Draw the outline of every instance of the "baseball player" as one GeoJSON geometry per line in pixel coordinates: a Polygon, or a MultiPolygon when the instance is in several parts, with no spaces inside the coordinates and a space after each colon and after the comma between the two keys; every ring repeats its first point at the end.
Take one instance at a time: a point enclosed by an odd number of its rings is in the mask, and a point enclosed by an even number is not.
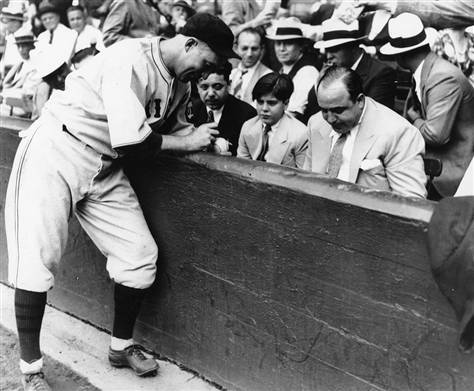
{"type": "Polygon", "coordinates": [[[8,187],[5,212],[9,258],[9,279],[15,288],[15,307],[20,349],[20,365],[24,390],[50,390],[42,371],[43,361],[39,344],[40,331],[48,290],[53,287],[54,277],[67,241],[68,222],[73,212],[88,235],[107,258],[106,268],[114,282],[115,311],[111,341],[108,357],[113,366],[130,368],[139,376],[156,374],[158,367],[156,361],[143,355],[143,347],[135,344],[132,338],[134,325],[145,291],[154,282],[158,249],[146,223],[136,196],[117,159],[125,154],[138,154],[163,150],[180,151],[205,150],[217,137],[216,124],[205,124],[195,128],[185,121],[185,110],[190,91],[189,81],[198,78],[228,58],[237,56],[233,51],[233,33],[219,18],[206,14],[195,14],[176,37],[165,41],[159,37],[124,40],[103,51],[82,68],[68,76],[65,90],[60,92],[47,103],[40,118],[30,126],[17,151],[8,187]]]}

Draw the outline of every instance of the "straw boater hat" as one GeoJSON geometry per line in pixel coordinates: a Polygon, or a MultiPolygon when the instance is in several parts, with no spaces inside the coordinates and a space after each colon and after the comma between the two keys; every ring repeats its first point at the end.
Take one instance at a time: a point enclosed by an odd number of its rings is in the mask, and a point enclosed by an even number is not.
{"type": "Polygon", "coordinates": [[[389,38],[389,42],[380,48],[380,53],[387,55],[393,55],[410,51],[429,44],[429,40],[421,20],[418,16],[408,13],[403,13],[398,16],[390,20],[388,26],[389,38]]]}
{"type": "Polygon", "coordinates": [[[32,43],[36,42],[35,38],[33,34],[30,29],[24,28],[20,28],[19,30],[14,33],[15,44],[17,45],[24,44],[32,43]]]}
{"type": "Polygon", "coordinates": [[[0,20],[3,22],[7,20],[15,20],[23,22],[25,19],[22,10],[18,9],[18,7],[14,7],[10,5],[6,7],[3,7],[0,13],[0,20]]]}
{"type": "Polygon", "coordinates": [[[298,39],[307,40],[308,38],[303,35],[303,31],[300,23],[294,20],[290,19],[286,19],[278,22],[268,30],[266,37],[271,40],[277,41],[286,40],[293,40],[298,39]]]}
{"type": "Polygon", "coordinates": [[[43,78],[51,74],[57,70],[66,63],[66,61],[63,54],[56,53],[58,52],[52,48],[46,48],[39,52],[36,57],[37,69],[37,75],[39,78],[43,78]]]}
{"type": "Polygon", "coordinates": [[[323,35],[322,40],[315,43],[314,47],[318,49],[324,49],[341,45],[352,42],[357,42],[361,41],[365,38],[362,34],[359,28],[359,22],[356,20],[349,24],[347,24],[338,18],[333,18],[323,21],[322,26],[323,35]]]}

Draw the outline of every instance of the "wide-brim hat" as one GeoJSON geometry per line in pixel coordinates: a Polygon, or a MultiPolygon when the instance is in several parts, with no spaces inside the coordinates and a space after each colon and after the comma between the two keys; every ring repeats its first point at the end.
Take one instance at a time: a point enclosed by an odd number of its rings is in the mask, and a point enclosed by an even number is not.
{"type": "Polygon", "coordinates": [[[18,7],[6,6],[8,7],[3,7],[0,13],[0,19],[3,23],[3,20],[7,19],[8,20],[14,20],[24,22],[25,20],[24,14],[23,14],[22,10],[18,9],[18,7]]]}
{"type": "Polygon", "coordinates": [[[43,0],[39,5],[37,13],[37,17],[39,18],[43,15],[51,12],[56,14],[61,15],[61,13],[58,7],[51,3],[47,0],[43,0]]]}
{"type": "Polygon", "coordinates": [[[300,23],[291,19],[287,19],[276,22],[271,28],[270,27],[267,31],[266,37],[271,40],[277,41],[288,40],[309,40],[304,35],[303,29],[300,23]]]}
{"type": "Polygon", "coordinates": [[[421,19],[416,15],[409,13],[403,13],[390,20],[388,24],[389,42],[380,48],[380,53],[384,55],[395,55],[397,54],[411,51],[415,49],[429,44],[429,39],[426,33],[421,19]]]}
{"type": "Polygon", "coordinates": [[[66,59],[64,58],[64,54],[60,54],[52,48],[46,48],[35,54],[35,60],[37,72],[37,76],[40,78],[43,78],[51,74],[60,68],[64,64],[66,63],[66,59]]]}
{"type": "Polygon", "coordinates": [[[322,24],[322,30],[323,34],[321,40],[315,43],[314,47],[318,49],[325,49],[342,45],[354,42],[360,42],[367,37],[360,31],[358,20],[354,20],[352,23],[348,24],[338,18],[326,19],[322,24]]]}
{"type": "Polygon", "coordinates": [[[240,56],[233,51],[234,39],[234,35],[228,26],[218,17],[207,13],[197,13],[188,19],[186,23],[180,31],[179,34],[190,37],[193,37],[202,41],[208,45],[212,51],[222,58],[235,58],[240,59],[240,56]]]}
{"type": "Polygon", "coordinates": [[[36,40],[31,30],[27,28],[21,28],[15,32],[14,35],[14,42],[16,45],[32,43],[36,42],[36,40]]]}
{"type": "Polygon", "coordinates": [[[178,0],[174,2],[171,7],[172,8],[179,6],[185,9],[187,12],[189,16],[193,16],[196,12],[196,10],[189,4],[184,0],[178,0]]]}

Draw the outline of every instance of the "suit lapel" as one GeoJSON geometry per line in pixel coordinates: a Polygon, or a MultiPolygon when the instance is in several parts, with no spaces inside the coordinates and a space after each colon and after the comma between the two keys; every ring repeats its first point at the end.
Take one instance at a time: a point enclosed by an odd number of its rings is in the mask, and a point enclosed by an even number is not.
{"type": "Polygon", "coordinates": [[[357,179],[358,173],[361,163],[367,154],[370,148],[373,144],[375,140],[375,134],[373,130],[373,126],[378,123],[376,116],[375,109],[369,97],[365,97],[366,107],[364,115],[362,119],[358,133],[355,140],[351,160],[349,171],[349,181],[355,183],[357,179]]]}
{"type": "Polygon", "coordinates": [[[278,127],[273,135],[272,140],[271,146],[267,155],[267,161],[274,163],[281,164],[285,157],[287,149],[288,130],[292,124],[289,124],[290,120],[285,113],[278,127]]]}
{"type": "Polygon", "coordinates": [[[421,75],[420,80],[421,100],[421,104],[422,114],[423,118],[426,118],[426,107],[427,97],[425,96],[426,92],[426,83],[429,75],[433,67],[438,56],[434,53],[430,52],[425,59],[424,63],[422,67],[421,75]]]}

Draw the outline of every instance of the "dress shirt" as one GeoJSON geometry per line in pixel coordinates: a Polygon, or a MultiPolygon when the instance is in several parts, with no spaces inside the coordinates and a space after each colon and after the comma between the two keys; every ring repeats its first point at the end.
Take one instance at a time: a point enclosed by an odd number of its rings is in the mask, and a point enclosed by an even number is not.
{"type": "Polygon", "coordinates": [[[351,67],[351,69],[355,71],[356,70],[358,66],[361,61],[364,54],[364,50],[359,57],[351,67]]]}
{"type": "Polygon", "coordinates": [[[95,43],[95,46],[98,51],[103,51],[105,48],[103,41],[102,32],[98,29],[90,25],[86,25],[81,33],[78,35],[75,47],[75,53],[81,50],[89,47],[95,43]]]}
{"type": "MultiPolygon", "coordinates": [[[[281,118],[279,121],[272,125],[271,124],[271,129],[268,133],[268,145],[267,153],[265,156],[265,160],[268,153],[271,149],[272,144],[274,137],[275,133],[276,134],[281,122],[281,118]]],[[[262,130],[262,134],[265,130],[265,128],[267,125],[262,122],[261,121],[262,130]]]]}
{"type": "Polygon", "coordinates": [[[37,48],[40,52],[49,47],[53,48],[55,53],[57,53],[63,58],[65,62],[68,62],[73,54],[76,41],[77,37],[77,32],[64,26],[63,24],[59,23],[51,36],[51,31],[47,30],[39,34],[37,41],[37,48]],[[52,35],[52,41],[50,40],[52,35]]]}
{"type": "MultiPolygon", "coordinates": [[[[350,164],[355,141],[360,128],[361,123],[365,113],[366,106],[364,103],[364,107],[360,118],[357,124],[354,128],[350,130],[343,148],[342,155],[342,162],[337,178],[346,182],[349,180],[350,164]]],[[[330,134],[331,140],[331,151],[341,134],[333,130],[332,130],[330,134]]]]}
{"type": "Polygon", "coordinates": [[[244,68],[240,62],[237,67],[231,76],[231,80],[232,82],[231,86],[232,92],[241,76],[242,80],[242,84],[240,88],[240,96],[236,96],[240,99],[243,94],[243,92],[247,89],[248,85],[254,74],[256,69],[260,62],[259,61],[253,66],[249,68],[244,68]],[[242,76],[243,71],[247,71],[243,74],[242,76]]]}
{"type": "Polygon", "coordinates": [[[224,105],[217,109],[212,109],[206,106],[206,113],[209,113],[209,111],[212,111],[214,116],[214,122],[218,124],[222,116],[222,112],[223,112],[224,105]]]}
{"type": "Polygon", "coordinates": [[[413,78],[414,78],[416,84],[415,89],[415,91],[417,95],[419,101],[421,102],[421,76],[422,68],[424,64],[425,60],[423,60],[419,65],[413,74],[413,78]]]}

